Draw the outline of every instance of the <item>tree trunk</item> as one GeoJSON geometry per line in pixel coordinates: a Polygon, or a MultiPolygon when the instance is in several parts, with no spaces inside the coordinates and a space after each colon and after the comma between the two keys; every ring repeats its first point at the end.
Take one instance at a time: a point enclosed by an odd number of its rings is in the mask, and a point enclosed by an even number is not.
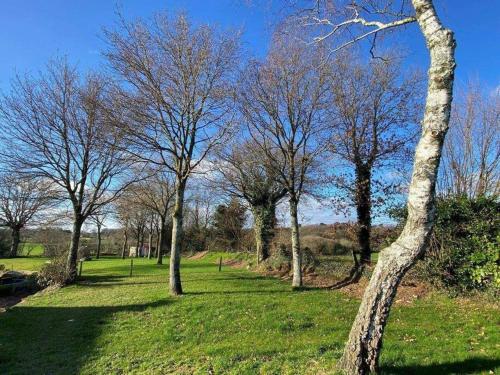
{"type": "Polygon", "coordinates": [[[156,248],[155,257],[158,257],[158,253],[160,248],[160,232],[158,228],[155,229],[156,237],[156,248]]]}
{"type": "Polygon", "coordinates": [[[371,247],[370,243],[371,231],[371,172],[369,167],[364,165],[360,165],[356,167],[356,197],[355,195],[358,226],[357,231],[358,243],[360,251],[360,265],[371,264],[371,247]]]}
{"type": "Polygon", "coordinates": [[[167,234],[166,233],[166,219],[162,216],[160,219],[160,228],[158,240],[157,255],[157,264],[159,265],[163,264],[163,259],[162,261],[164,250],[164,246],[167,234]]]}
{"type": "Polygon", "coordinates": [[[292,247],[292,266],[293,272],[292,287],[302,287],[303,284],[302,279],[302,257],[300,245],[300,239],[298,219],[298,201],[294,198],[290,198],[289,204],[290,206],[291,231],[292,247]]]}
{"type": "Polygon", "coordinates": [[[15,226],[11,227],[11,244],[9,256],[10,257],[12,258],[17,256],[18,254],[18,249],[20,241],[20,229],[18,226],[15,226]]]}
{"type": "Polygon", "coordinates": [[[384,329],[397,288],[405,274],[415,262],[418,256],[425,251],[434,222],[435,210],[435,186],[444,138],[447,132],[450,114],[455,63],[454,56],[455,42],[451,31],[443,28],[436,14],[431,0],[412,0],[416,12],[416,16],[430,53],[431,63],[428,75],[429,80],[426,106],[422,129],[422,135],[416,149],[413,173],[408,196],[408,216],[404,229],[397,240],[381,252],[350,333],[339,367],[347,374],[365,374],[378,371],[378,363],[384,329]]]}
{"type": "Polygon", "coordinates": [[[136,250],[135,257],[138,258],[139,256],[140,242],[140,238],[141,234],[139,228],[137,232],[136,245],[136,250]]]}
{"type": "Polygon", "coordinates": [[[74,219],[71,237],[71,241],[67,259],[66,270],[66,284],[72,283],[76,280],[77,276],[77,264],[78,252],[81,234],[81,229],[84,221],[82,217],[77,217],[74,219]]]}
{"type": "Polygon", "coordinates": [[[98,259],[100,258],[101,244],[101,226],[99,225],[97,225],[97,246],[96,259],[98,259]]]}
{"type": "Polygon", "coordinates": [[[151,249],[152,247],[152,228],[150,228],[148,235],[148,259],[151,259],[152,253],[151,249]]]}
{"type": "Polygon", "coordinates": [[[275,214],[275,204],[272,203],[267,205],[256,205],[252,207],[252,211],[254,219],[254,226],[256,246],[257,263],[259,264],[269,258],[270,254],[270,242],[274,234],[275,214]]]}
{"type": "Polygon", "coordinates": [[[173,221],[171,250],[170,263],[170,293],[173,295],[182,295],[182,290],[180,274],[180,264],[181,250],[183,235],[183,210],[184,198],[185,182],[179,181],[176,187],[176,193],[174,211],[172,217],[173,221]]]}
{"type": "Polygon", "coordinates": [[[124,230],[124,242],[123,242],[121,258],[124,259],[125,257],[126,247],[127,249],[128,243],[128,230],[127,225],[124,230]]]}
{"type": "Polygon", "coordinates": [[[140,238],[140,242],[139,246],[140,250],[139,256],[142,257],[144,257],[143,251],[144,247],[144,240],[145,232],[144,227],[141,232],[140,238]]]}

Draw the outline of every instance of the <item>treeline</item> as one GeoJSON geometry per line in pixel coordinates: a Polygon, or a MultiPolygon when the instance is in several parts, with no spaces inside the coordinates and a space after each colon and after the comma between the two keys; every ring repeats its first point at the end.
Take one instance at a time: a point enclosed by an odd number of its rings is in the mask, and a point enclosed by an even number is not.
{"type": "MultiPolygon", "coordinates": [[[[0,105],[3,129],[2,219],[12,232],[9,256],[16,256],[21,228],[47,221],[67,210],[57,224],[72,225],[67,264],[67,282],[74,281],[83,225],[91,223],[97,228],[97,258],[101,251],[100,231],[110,221],[123,227],[121,254],[124,258],[132,245],[138,250],[146,246],[161,265],[163,254],[171,253],[172,293],[182,292],[178,267],[181,252],[208,249],[209,220],[215,220],[221,249],[241,248],[242,224],[231,230],[230,220],[240,221],[250,209],[258,263],[267,260],[277,221],[276,209],[285,199],[289,207],[290,249],[293,255],[294,286],[302,286],[299,208],[303,194],[330,199],[338,210],[353,207],[357,217],[355,254],[359,254],[359,265],[371,264],[372,219],[393,200],[404,196],[404,181],[419,128],[417,124],[422,111],[422,76],[415,71],[403,70],[397,57],[365,62],[353,51],[344,51],[340,56],[330,57],[323,46],[294,43],[296,28],[276,29],[268,56],[261,60],[241,60],[238,36],[207,26],[194,27],[185,16],[172,18],[162,15],[151,21],[130,22],[104,33],[109,49],[103,51],[112,74],[92,73],[82,76],[65,58],[51,62],[39,76],[19,76],[13,80],[11,93],[3,95],[0,105]],[[225,200],[230,203],[217,207],[216,202],[225,200]]],[[[445,146],[440,192],[450,195],[498,196],[498,95],[484,96],[479,87],[470,87],[452,114],[452,134],[445,146]]]]}

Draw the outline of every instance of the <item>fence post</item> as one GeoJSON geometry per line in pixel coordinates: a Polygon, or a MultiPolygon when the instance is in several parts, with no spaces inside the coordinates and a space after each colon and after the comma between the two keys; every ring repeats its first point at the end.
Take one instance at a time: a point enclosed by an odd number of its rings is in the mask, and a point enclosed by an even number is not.
{"type": "Polygon", "coordinates": [[[221,272],[222,264],[222,257],[220,257],[219,262],[219,264],[218,271],[221,272]]]}
{"type": "Polygon", "coordinates": [[[130,264],[130,272],[129,276],[131,277],[133,272],[133,259],[132,257],[130,264]]]}
{"type": "Polygon", "coordinates": [[[82,269],[83,261],[81,260],[78,262],[80,263],[79,266],[79,277],[81,277],[82,273],[82,269]]]}

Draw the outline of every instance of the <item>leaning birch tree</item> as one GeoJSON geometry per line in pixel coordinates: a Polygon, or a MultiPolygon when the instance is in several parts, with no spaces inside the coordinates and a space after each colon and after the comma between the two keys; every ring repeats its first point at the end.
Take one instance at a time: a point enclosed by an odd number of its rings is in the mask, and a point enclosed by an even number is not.
{"type": "Polygon", "coordinates": [[[185,16],[180,15],[174,20],[160,13],[150,22],[123,22],[119,31],[106,31],[105,36],[109,46],[106,55],[111,67],[126,84],[123,96],[123,104],[130,112],[134,121],[123,125],[128,138],[134,146],[127,151],[149,163],[170,169],[175,177],[175,201],[172,216],[173,222],[169,281],[171,295],[182,295],[180,271],[181,250],[183,235],[183,217],[186,186],[189,178],[211,150],[223,140],[230,130],[230,115],[233,106],[232,79],[238,53],[238,35],[219,32],[208,26],[193,27],[185,16]]]}
{"type": "Polygon", "coordinates": [[[327,14],[317,14],[322,7],[323,2],[314,2],[317,6],[307,22],[328,29],[315,39],[321,41],[335,37],[339,44],[332,49],[335,51],[364,39],[372,38],[372,52],[377,35],[400,26],[416,22],[425,40],[430,57],[426,103],[421,135],[415,150],[414,163],[407,201],[408,216],[402,233],[391,245],[381,251],[368,286],[365,292],[338,367],[347,374],[365,374],[378,371],[378,365],[383,333],[396,291],[404,275],[415,263],[418,257],[426,250],[435,218],[435,195],[437,175],[444,141],[449,125],[454,78],[455,62],[454,54],[456,45],[453,32],[444,27],[437,13],[432,0],[411,0],[411,6],[405,7],[406,1],[366,1],[349,2],[340,20],[327,14]]]}

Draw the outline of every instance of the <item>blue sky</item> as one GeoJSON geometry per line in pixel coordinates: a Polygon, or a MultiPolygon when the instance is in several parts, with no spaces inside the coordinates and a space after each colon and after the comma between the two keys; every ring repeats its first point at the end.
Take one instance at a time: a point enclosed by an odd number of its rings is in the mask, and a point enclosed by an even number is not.
{"type": "MultiPolygon", "coordinates": [[[[1,0],[0,5],[0,90],[8,89],[10,80],[16,72],[37,71],[52,57],[67,55],[83,69],[90,68],[99,69],[102,59],[99,52],[103,45],[99,36],[103,27],[112,27],[116,19],[115,13],[117,1],[109,0],[1,0]]],[[[435,0],[444,23],[455,31],[458,43],[457,54],[457,78],[460,83],[470,78],[478,78],[492,89],[500,85],[500,0],[435,0]]],[[[264,54],[268,44],[271,27],[276,14],[269,6],[270,0],[120,0],[120,5],[126,18],[147,17],[157,11],[164,10],[174,13],[180,10],[186,11],[195,22],[206,22],[218,24],[223,27],[244,28],[244,45],[252,52],[259,55],[264,54]]],[[[422,39],[415,24],[403,33],[398,34],[399,43],[407,49],[410,63],[426,68],[427,56],[422,39]]],[[[276,0],[273,4],[281,4],[276,0]]]]}
{"type": "MultiPolygon", "coordinates": [[[[35,72],[43,68],[49,59],[66,54],[70,61],[78,64],[81,70],[92,69],[99,70],[104,62],[100,54],[104,44],[100,38],[102,27],[113,27],[116,21],[117,1],[110,0],[0,0],[0,90],[8,90],[10,81],[16,73],[35,72]]],[[[486,85],[485,90],[500,89],[500,0],[436,0],[438,11],[445,25],[454,29],[458,45],[456,55],[458,64],[457,71],[458,86],[469,79],[479,79],[486,85]]],[[[273,23],[276,19],[276,8],[282,6],[279,0],[274,0],[274,6],[270,6],[271,0],[122,0],[118,3],[126,19],[148,17],[158,11],[176,12],[184,11],[197,23],[217,24],[225,28],[243,29],[243,46],[253,54],[264,56],[268,45],[273,23]]],[[[390,42],[397,40],[397,45],[407,51],[407,64],[427,69],[428,57],[420,31],[415,23],[393,37],[390,42]]],[[[342,220],[342,216],[332,215],[331,210],[322,208],[312,201],[304,213],[306,222],[308,216],[314,217],[313,222],[342,220]]]]}

